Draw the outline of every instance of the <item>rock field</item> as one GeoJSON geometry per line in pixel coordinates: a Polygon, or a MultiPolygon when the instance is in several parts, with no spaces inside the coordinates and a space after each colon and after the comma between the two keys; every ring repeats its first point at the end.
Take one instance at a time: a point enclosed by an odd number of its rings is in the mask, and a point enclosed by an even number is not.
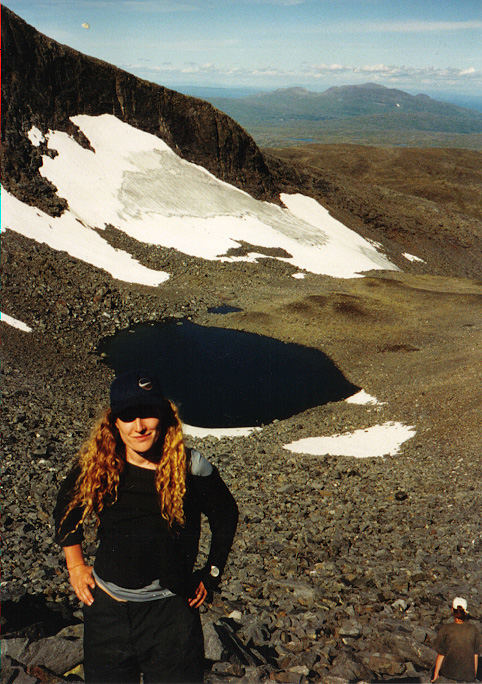
{"type": "MultiPolygon", "coordinates": [[[[269,259],[259,264],[220,265],[189,258],[168,250],[136,246],[136,257],[176,274],[160,288],[129,287],[72,258],[7,231],[3,251],[4,310],[32,327],[30,334],[3,324],[4,486],[3,617],[3,682],[78,681],[81,675],[81,630],[79,606],[70,589],[60,550],[52,543],[52,509],[58,486],[106,396],[112,373],[95,352],[99,339],[136,322],[186,316],[199,323],[243,329],[317,347],[329,355],[350,381],[378,398],[380,404],[364,407],[337,401],[270,424],[248,437],[186,439],[217,465],[240,506],[240,523],[220,593],[204,615],[208,682],[229,681],[329,682],[428,681],[435,654],[430,645],[439,622],[449,619],[449,602],[454,595],[467,596],[473,620],[479,620],[481,603],[480,474],[474,383],[477,364],[476,323],[480,314],[475,280],[396,273],[375,273],[366,278],[343,281],[312,275],[295,282],[289,266],[269,259]],[[418,430],[397,455],[375,458],[295,455],[283,447],[293,440],[314,435],[328,435],[370,426],[396,419],[418,430]],[[207,308],[221,304],[238,305],[243,311],[222,316],[207,313],[207,308]],[[213,278],[213,288],[205,289],[206,278],[213,278]]],[[[112,234],[122,244],[127,238],[112,234]]]]}

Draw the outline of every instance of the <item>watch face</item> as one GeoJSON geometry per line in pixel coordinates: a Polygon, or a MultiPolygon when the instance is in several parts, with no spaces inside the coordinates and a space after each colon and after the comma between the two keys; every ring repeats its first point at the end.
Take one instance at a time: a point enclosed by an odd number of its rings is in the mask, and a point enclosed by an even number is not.
{"type": "Polygon", "coordinates": [[[213,565],[210,569],[210,575],[213,577],[218,577],[220,573],[219,569],[218,567],[213,565]]]}

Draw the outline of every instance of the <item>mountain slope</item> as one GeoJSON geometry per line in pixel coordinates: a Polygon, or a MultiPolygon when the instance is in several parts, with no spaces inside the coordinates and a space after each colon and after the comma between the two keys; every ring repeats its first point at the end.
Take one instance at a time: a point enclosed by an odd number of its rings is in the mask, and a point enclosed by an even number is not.
{"type": "Polygon", "coordinates": [[[69,119],[90,147],[85,147],[62,131],[49,131],[44,137],[35,126],[26,134],[32,146],[43,149],[41,176],[58,189],[58,194],[68,205],[60,217],[53,217],[5,192],[2,226],[70,254],[110,273],[116,279],[156,286],[169,278],[169,274],[144,268],[125,251],[115,250],[104,237],[106,228],[127,234],[139,243],[164,246],[195,257],[226,262],[251,261],[266,257],[281,259],[293,267],[340,277],[356,277],[358,273],[375,269],[397,270],[381,251],[333,218],[313,199],[299,194],[281,196],[287,208],[255,199],[245,192],[217,179],[202,167],[183,160],[155,136],[139,130],[111,115],[98,116],[80,115],[69,119]]]}
{"type": "MultiPolygon", "coordinates": [[[[371,115],[407,113],[433,115],[434,121],[446,126],[450,120],[458,123],[459,132],[480,132],[482,128],[482,114],[477,112],[448,103],[435,100],[426,95],[420,94],[413,96],[403,91],[371,83],[360,85],[333,87],[321,93],[313,92],[303,88],[286,88],[266,93],[262,93],[239,99],[231,98],[223,98],[223,103],[233,99],[239,104],[266,114],[271,113],[272,118],[285,117],[319,120],[330,118],[344,118],[371,115]]],[[[418,125],[415,118],[414,126],[418,125]]]]}
{"type": "Polygon", "coordinates": [[[427,272],[464,277],[480,277],[482,260],[481,246],[482,216],[480,201],[482,185],[482,153],[474,150],[394,147],[384,148],[349,144],[325,145],[309,144],[280,149],[265,149],[265,157],[283,192],[293,192],[295,188],[304,187],[346,225],[356,230],[366,237],[382,242],[389,254],[389,244],[392,239],[403,251],[421,257],[429,267],[427,272]]]}
{"type": "Polygon", "coordinates": [[[1,11],[2,35],[2,169],[5,187],[27,202],[35,201],[49,213],[58,214],[65,206],[55,195],[52,186],[38,175],[37,170],[41,162],[39,153],[28,141],[25,134],[34,124],[43,134],[49,129],[63,130],[83,140],[68,117],[80,114],[98,115],[107,113],[161,138],[175,151],[186,159],[202,165],[221,179],[242,187],[258,197],[274,199],[273,184],[262,157],[253,140],[236,123],[207,103],[140,79],[98,59],[86,56],[43,35],[2,5],[1,11]]]}

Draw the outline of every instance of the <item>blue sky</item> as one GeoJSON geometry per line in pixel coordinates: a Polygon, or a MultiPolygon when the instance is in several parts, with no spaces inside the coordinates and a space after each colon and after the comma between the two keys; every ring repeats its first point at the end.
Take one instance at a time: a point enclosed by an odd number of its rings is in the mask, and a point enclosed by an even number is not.
{"type": "Polygon", "coordinates": [[[286,86],[301,85],[313,90],[323,90],[330,86],[370,82],[413,92],[450,92],[476,95],[482,93],[482,0],[7,0],[6,5],[39,30],[57,40],[81,51],[112,63],[143,78],[172,87],[188,84],[199,86],[254,87],[268,90],[286,86]]]}

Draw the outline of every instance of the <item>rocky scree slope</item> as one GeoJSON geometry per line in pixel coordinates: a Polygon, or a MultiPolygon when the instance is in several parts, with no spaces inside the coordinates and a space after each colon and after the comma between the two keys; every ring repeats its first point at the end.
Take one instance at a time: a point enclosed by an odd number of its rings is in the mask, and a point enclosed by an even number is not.
{"type": "MultiPolygon", "coordinates": [[[[265,426],[261,432],[242,439],[189,439],[220,468],[241,509],[240,524],[221,593],[204,617],[208,658],[206,681],[231,680],[297,682],[333,682],[391,680],[427,681],[434,654],[430,646],[437,624],[447,613],[447,597],[466,594],[477,619],[481,584],[477,457],[465,435],[467,404],[461,405],[457,428],[442,439],[438,403],[453,402],[451,385],[435,377],[425,399],[420,392],[437,360],[439,370],[449,357],[431,329],[417,332],[410,309],[402,309],[405,331],[382,330],[372,317],[370,325],[347,321],[347,301],[352,313],[361,301],[329,279],[316,278],[301,285],[289,277],[288,266],[276,262],[262,278],[257,264],[239,264],[215,274],[214,265],[159,249],[165,267],[181,274],[161,288],[130,287],[67,255],[10,233],[2,254],[8,309],[33,326],[32,334],[6,328],[3,353],[4,449],[3,465],[5,549],[3,559],[4,670],[13,681],[27,670],[33,681],[44,680],[49,673],[60,677],[81,663],[81,627],[60,551],[53,545],[51,512],[58,486],[106,395],[111,373],[94,352],[100,338],[137,321],[185,315],[205,324],[214,323],[207,310],[223,297],[244,307],[242,312],[224,317],[224,323],[286,338],[289,333],[315,346],[323,328],[323,346],[337,351],[343,367],[382,397],[386,403],[368,409],[335,402],[265,426]],[[329,434],[368,427],[395,417],[416,423],[418,432],[400,455],[379,460],[291,455],[282,445],[309,434],[329,434]],[[390,396],[404,394],[408,407],[390,396]],[[357,354],[349,350],[358,335],[357,354]],[[206,276],[216,284],[207,291],[206,276]],[[415,385],[415,395],[407,395],[408,386],[415,385]],[[343,319],[338,339],[334,331],[343,319]],[[393,344],[384,347],[387,333],[393,344]],[[373,329],[373,340],[363,329],[373,329]],[[417,366],[427,366],[424,377],[417,366]]],[[[454,332],[470,320],[472,289],[469,284],[466,298],[458,296],[447,316],[454,332]]],[[[398,299],[405,299],[402,276],[394,276],[389,287],[392,315],[400,317],[398,299]]],[[[384,277],[357,281],[367,311],[370,291],[384,291],[384,277]]],[[[436,312],[443,297],[437,289],[429,299],[436,312]]],[[[460,343],[461,332],[446,341],[449,348],[460,343]]],[[[87,552],[94,550],[92,529],[88,537],[87,552]]],[[[464,334],[469,345],[475,338],[469,327],[464,334]]],[[[429,294],[418,293],[418,306],[429,294]]]]}

